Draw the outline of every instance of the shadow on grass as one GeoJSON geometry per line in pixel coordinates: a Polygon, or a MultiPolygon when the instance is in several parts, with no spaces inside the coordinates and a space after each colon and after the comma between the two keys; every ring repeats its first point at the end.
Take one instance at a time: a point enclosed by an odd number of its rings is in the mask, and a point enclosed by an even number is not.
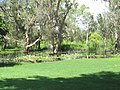
{"type": "Polygon", "coordinates": [[[0,67],[12,67],[16,65],[22,65],[20,63],[12,62],[0,62],[0,67]]]}
{"type": "Polygon", "coordinates": [[[30,77],[27,79],[23,78],[13,79],[6,79],[2,81],[1,79],[0,84],[0,90],[120,90],[120,73],[108,72],[100,72],[98,73],[90,74],[84,75],[86,74],[79,76],[81,77],[65,78],[51,78],[39,76],[30,77]]]}

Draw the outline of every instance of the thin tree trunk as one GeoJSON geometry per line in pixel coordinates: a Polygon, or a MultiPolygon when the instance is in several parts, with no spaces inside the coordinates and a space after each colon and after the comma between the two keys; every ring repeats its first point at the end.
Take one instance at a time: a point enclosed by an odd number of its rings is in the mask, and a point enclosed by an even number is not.
{"type": "MultiPolygon", "coordinates": [[[[38,44],[38,51],[42,50],[41,49],[40,45],[41,43],[39,39],[38,44]]],[[[40,35],[40,31],[38,29],[38,36],[41,36],[42,39],[42,35],[40,35]]],[[[43,30],[43,29],[42,28],[42,30],[43,30]]]]}
{"type": "Polygon", "coordinates": [[[115,32],[115,52],[119,51],[118,50],[119,41],[118,40],[118,34],[116,30],[115,32]]]}
{"type": "Polygon", "coordinates": [[[39,40],[38,43],[38,51],[42,50],[41,49],[40,44],[41,44],[39,40]]]}
{"type": "Polygon", "coordinates": [[[3,50],[5,50],[7,46],[7,40],[5,39],[3,39],[3,50]]]}
{"type": "Polygon", "coordinates": [[[89,56],[89,51],[90,53],[88,45],[89,37],[89,31],[88,29],[86,36],[86,40],[87,52],[87,59],[89,56]]]}
{"type": "Polygon", "coordinates": [[[28,34],[29,30],[26,30],[25,35],[25,48],[24,53],[27,54],[29,53],[29,47],[27,47],[29,44],[29,35],[28,34]]]}
{"type": "Polygon", "coordinates": [[[104,41],[104,54],[106,57],[107,52],[106,51],[107,46],[106,48],[107,45],[106,42],[107,41],[105,36],[104,41]]]}

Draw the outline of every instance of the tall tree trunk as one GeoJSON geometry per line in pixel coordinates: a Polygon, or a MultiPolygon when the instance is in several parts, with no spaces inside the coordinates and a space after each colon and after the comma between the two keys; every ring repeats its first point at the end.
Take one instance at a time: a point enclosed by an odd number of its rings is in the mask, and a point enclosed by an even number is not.
{"type": "MultiPolygon", "coordinates": [[[[63,32],[62,30],[63,30],[64,23],[71,8],[72,4],[70,4],[70,6],[69,5],[62,20],[60,23],[58,23],[57,16],[56,16],[56,25],[59,24],[59,25],[55,27],[55,29],[57,31],[57,40],[56,40],[55,50],[54,50],[54,53],[56,53],[57,54],[59,51],[61,51],[61,44],[62,44],[62,40],[63,38],[62,38],[62,32],[63,32]],[[58,27],[57,29],[56,27],[58,27]]],[[[56,15],[58,15],[56,14],[56,15]]],[[[58,11],[58,10],[57,10],[58,11]]]]}
{"type": "Polygon", "coordinates": [[[50,43],[50,47],[51,51],[50,54],[52,55],[56,54],[54,53],[55,47],[55,43],[54,36],[54,32],[52,32],[50,36],[50,40],[51,38],[50,43]]]}
{"type": "Polygon", "coordinates": [[[7,46],[7,41],[8,40],[4,39],[4,45],[3,49],[5,50],[7,46]]]}
{"type": "Polygon", "coordinates": [[[106,45],[107,41],[106,37],[105,36],[103,41],[104,43],[104,54],[106,57],[107,51],[106,53],[107,43],[106,45]]]}
{"type": "Polygon", "coordinates": [[[59,29],[63,29],[59,26],[55,26],[59,28],[56,28],[56,31],[57,33],[55,45],[54,52],[56,55],[60,50],[61,52],[61,48],[62,38],[62,30],[59,29]]]}
{"type": "Polygon", "coordinates": [[[118,38],[118,34],[116,30],[115,32],[115,50],[117,53],[118,49],[119,41],[118,38]]]}
{"type": "MultiPolygon", "coordinates": [[[[42,50],[41,49],[40,45],[41,43],[39,39],[38,44],[38,51],[42,50]]],[[[38,36],[41,36],[42,39],[42,35],[40,35],[40,31],[38,29],[38,36]]],[[[42,28],[42,30],[43,30],[43,29],[42,28]]]]}
{"type": "Polygon", "coordinates": [[[29,47],[27,47],[29,44],[29,30],[26,30],[25,35],[25,46],[24,53],[27,54],[29,53],[29,47]]]}
{"type": "Polygon", "coordinates": [[[42,50],[41,49],[40,44],[41,44],[39,40],[38,43],[38,51],[42,50]]]}
{"type": "Polygon", "coordinates": [[[88,29],[86,36],[86,40],[87,52],[87,59],[89,56],[90,52],[88,44],[89,40],[89,31],[88,29]]]}

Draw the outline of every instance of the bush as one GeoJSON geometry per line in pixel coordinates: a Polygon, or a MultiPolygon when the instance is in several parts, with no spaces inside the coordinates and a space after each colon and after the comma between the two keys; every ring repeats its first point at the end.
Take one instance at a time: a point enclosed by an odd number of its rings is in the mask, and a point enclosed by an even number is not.
{"type": "Polygon", "coordinates": [[[94,32],[93,34],[92,32],[89,38],[88,46],[90,53],[94,53],[97,54],[97,50],[98,50],[102,42],[101,37],[98,33],[94,32]]]}
{"type": "Polygon", "coordinates": [[[61,46],[62,51],[69,50],[78,50],[85,49],[85,43],[78,41],[80,42],[73,42],[67,41],[63,41],[63,43],[62,48],[61,46]]]}

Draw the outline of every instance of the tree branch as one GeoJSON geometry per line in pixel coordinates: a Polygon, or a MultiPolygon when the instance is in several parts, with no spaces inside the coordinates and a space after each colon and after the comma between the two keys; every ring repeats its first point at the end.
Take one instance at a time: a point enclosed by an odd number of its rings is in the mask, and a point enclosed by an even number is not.
{"type": "Polygon", "coordinates": [[[32,43],[26,46],[26,48],[32,47],[34,45],[39,41],[40,41],[41,37],[40,37],[37,39],[32,43]]]}
{"type": "Polygon", "coordinates": [[[61,0],[58,0],[57,4],[56,15],[57,17],[59,9],[61,0]]]}

